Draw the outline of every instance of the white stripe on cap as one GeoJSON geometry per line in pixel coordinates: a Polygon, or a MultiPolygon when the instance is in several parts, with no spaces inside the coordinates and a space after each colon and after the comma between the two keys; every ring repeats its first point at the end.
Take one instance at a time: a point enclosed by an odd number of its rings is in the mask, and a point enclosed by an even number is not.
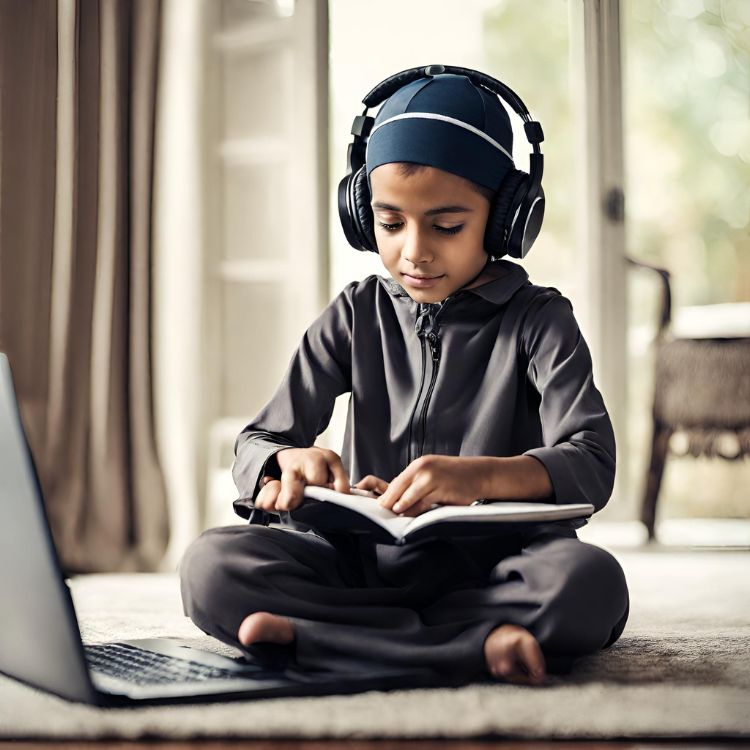
{"type": "Polygon", "coordinates": [[[375,131],[381,127],[393,121],[404,119],[431,119],[445,121],[463,128],[481,137],[503,153],[513,162],[513,157],[502,145],[485,133],[477,128],[469,124],[455,118],[437,113],[421,112],[408,112],[392,116],[373,127],[368,138],[366,149],[366,160],[370,139],[375,131]]]}

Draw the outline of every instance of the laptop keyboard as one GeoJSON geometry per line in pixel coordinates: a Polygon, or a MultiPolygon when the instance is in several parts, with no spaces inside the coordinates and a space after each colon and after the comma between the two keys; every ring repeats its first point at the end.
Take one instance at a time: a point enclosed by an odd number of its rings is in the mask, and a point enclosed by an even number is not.
{"type": "Polygon", "coordinates": [[[87,661],[91,669],[130,682],[141,685],[178,683],[237,677],[237,673],[230,670],[209,666],[190,660],[173,657],[123,644],[109,643],[84,646],[87,661]]]}

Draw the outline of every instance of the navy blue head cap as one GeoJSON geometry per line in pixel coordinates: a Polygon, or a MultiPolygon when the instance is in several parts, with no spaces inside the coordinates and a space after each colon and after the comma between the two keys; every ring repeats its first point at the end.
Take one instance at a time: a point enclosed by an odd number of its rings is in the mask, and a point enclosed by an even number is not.
{"type": "Polygon", "coordinates": [[[508,113],[496,95],[477,86],[464,75],[440,74],[413,81],[392,94],[381,106],[376,116],[366,147],[366,172],[371,194],[370,173],[379,165],[394,162],[411,162],[432,166],[465,178],[496,191],[509,170],[513,168],[513,133],[508,113]]]}

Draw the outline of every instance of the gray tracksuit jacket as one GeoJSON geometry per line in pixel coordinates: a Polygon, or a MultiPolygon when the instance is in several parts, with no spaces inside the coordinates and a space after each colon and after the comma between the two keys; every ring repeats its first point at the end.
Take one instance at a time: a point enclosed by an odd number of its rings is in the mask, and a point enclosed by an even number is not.
{"type": "MultiPolygon", "coordinates": [[[[310,447],[329,424],[337,395],[350,392],[341,459],[353,485],[369,473],[389,482],[423,453],[462,456],[501,456],[530,455],[542,462],[550,475],[556,503],[592,503],[598,512],[607,503],[613,487],[615,471],[615,442],[612,426],[601,395],[593,381],[590,352],[576,322],[570,301],[554,288],[533,285],[521,265],[499,259],[505,275],[474,288],[458,290],[439,304],[416,303],[396,281],[375,274],[347,284],[307,329],[274,396],[237,437],[232,474],[240,496],[233,504],[238,515],[264,524],[278,516],[252,507],[264,474],[281,477],[273,454],[285,447],[310,447]]],[[[584,518],[552,522],[549,526],[578,528],[588,523],[584,518]]]]}

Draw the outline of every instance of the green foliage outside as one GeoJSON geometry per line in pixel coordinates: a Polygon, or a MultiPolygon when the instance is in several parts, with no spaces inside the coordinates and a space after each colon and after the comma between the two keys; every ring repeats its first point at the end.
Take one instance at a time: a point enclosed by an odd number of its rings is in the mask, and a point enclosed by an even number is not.
{"type": "Polygon", "coordinates": [[[627,185],[631,214],[628,226],[629,250],[633,255],[667,267],[673,275],[675,303],[679,306],[750,300],[750,3],[744,0],[689,0],[666,2],[627,0],[624,4],[627,185]]]}

